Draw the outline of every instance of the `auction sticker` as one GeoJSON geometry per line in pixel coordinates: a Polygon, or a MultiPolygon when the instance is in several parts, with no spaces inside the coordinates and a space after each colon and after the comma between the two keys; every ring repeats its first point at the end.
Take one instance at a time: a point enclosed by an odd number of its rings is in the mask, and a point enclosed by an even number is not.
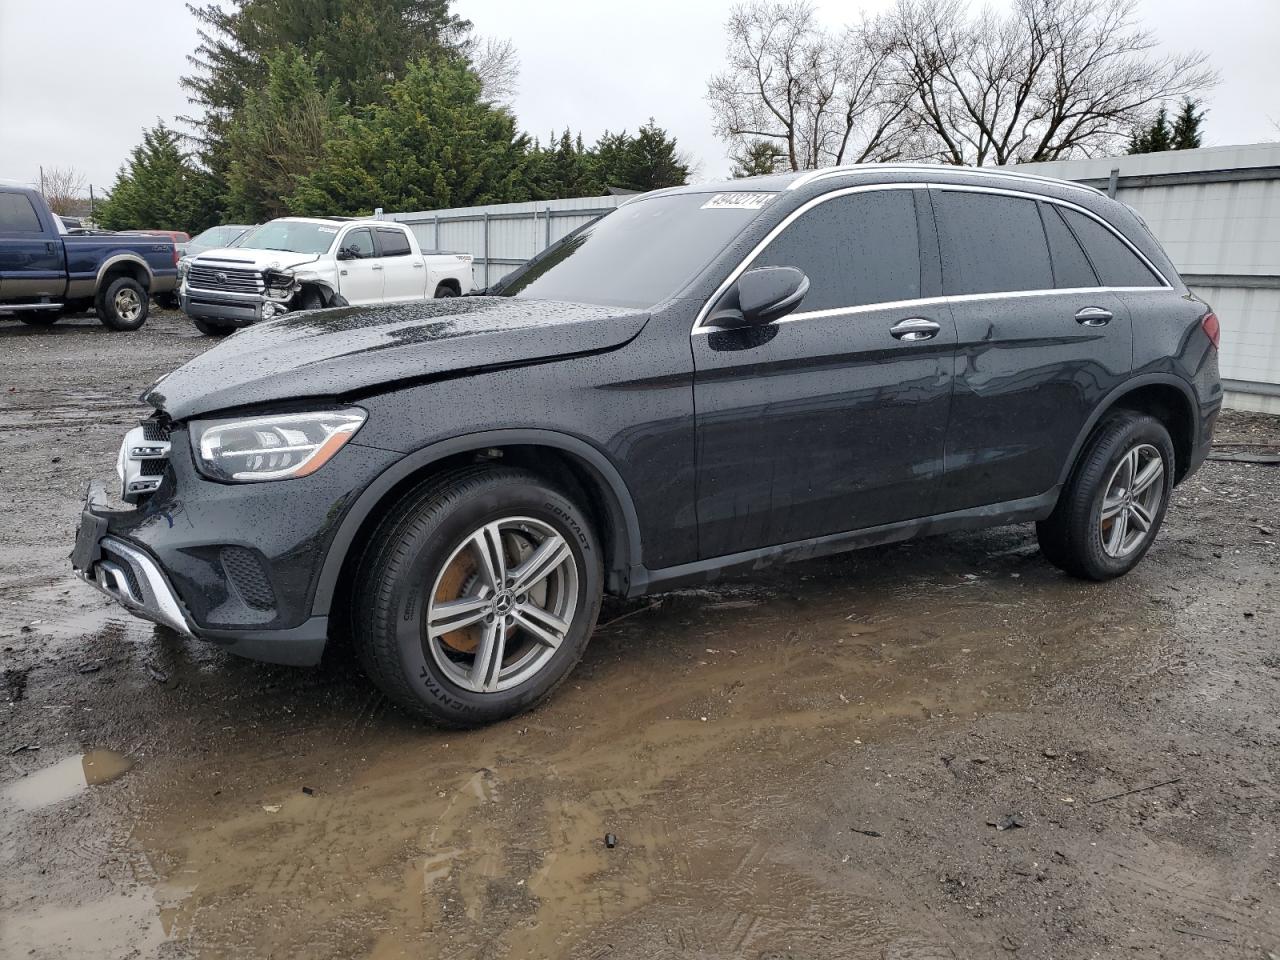
{"type": "Polygon", "coordinates": [[[776,196],[776,193],[748,192],[738,192],[736,193],[719,193],[714,195],[702,205],[701,209],[761,209],[776,196]]]}

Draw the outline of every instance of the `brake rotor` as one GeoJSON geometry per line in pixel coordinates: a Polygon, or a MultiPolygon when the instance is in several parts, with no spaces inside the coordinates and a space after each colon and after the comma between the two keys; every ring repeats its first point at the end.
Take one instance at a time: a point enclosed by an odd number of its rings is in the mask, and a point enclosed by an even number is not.
{"type": "MultiPolygon", "coordinates": [[[[479,576],[478,565],[471,551],[461,551],[442,574],[434,600],[438,603],[460,599],[471,595],[479,576]]],[[[470,626],[439,635],[440,641],[457,652],[474,655],[480,643],[483,624],[477,623],[470,626]]],[[[527,538],[509,534],[503,538],[503,545],[509,569],[523,563],[534,551],[534,547],[527,538]]],[[[513,625],[508,631],[508,636],[516,630],[513,625]]]]}

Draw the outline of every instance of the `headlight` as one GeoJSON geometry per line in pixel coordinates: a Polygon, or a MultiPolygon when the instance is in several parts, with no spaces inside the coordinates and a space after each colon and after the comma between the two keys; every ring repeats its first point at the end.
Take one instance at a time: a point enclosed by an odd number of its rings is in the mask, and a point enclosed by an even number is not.
{"type": "Polygon", "coordinates": [[[237,482],[253,482],[304,477],[318,470],[344,446],[365,422],[367,414],[359,408],[350,407],[334,410],[191,422],[191,436],[200,473],[213,479],[237,482]]]}

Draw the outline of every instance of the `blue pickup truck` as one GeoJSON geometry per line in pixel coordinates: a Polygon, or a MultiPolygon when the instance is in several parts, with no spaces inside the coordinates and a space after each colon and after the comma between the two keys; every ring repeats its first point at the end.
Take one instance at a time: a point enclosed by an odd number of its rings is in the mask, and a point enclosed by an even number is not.
{"type": "Polygon", "coordinates": [[[174,290],[177,284],[177,248],[169,238],[119,234],[68,235],[58,218],[52,214],[38,190],[0,184],[0,317],[9,312],[24,323],[47,327],[63,315],[94,310],[102,323],[111,330],[138,330],[146,321],[150,297],[174,290]]]}

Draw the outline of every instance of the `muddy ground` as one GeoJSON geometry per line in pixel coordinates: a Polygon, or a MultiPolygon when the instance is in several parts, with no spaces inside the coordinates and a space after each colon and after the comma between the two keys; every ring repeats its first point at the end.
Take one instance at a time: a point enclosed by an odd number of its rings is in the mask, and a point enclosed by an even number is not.
{"type": "MultiPolygon", "coordinates": [[[[110,334],[89,319],[38,331],[0,320],[0,488],[0,638],[4,685],[0,737],[0,956],[18,958],[113,957],[789,958],[1222,957],[1264,960],[1280,955],[1280,467],[1212,462],[1179,490],[1157,545],[1135,573],[1105,586],[1071,581],[1039,559],[1030,526],[933,539],[780,568],[754,577],[607,608],[581,667],[550,703],[509,723],[466,734],[425,729],[389,706],[342,655],[311,671],[251,664],[127,617],[70,575],[66,562],[85,480],[110,477],[119,437],[141,412],[133,399],[150,380],[210,345],[172,315],[157,315],[140,334],[110,334]]],[[[1219,439],[1280,445],[1280,420],[1226,416],[1219,439]]]]}

